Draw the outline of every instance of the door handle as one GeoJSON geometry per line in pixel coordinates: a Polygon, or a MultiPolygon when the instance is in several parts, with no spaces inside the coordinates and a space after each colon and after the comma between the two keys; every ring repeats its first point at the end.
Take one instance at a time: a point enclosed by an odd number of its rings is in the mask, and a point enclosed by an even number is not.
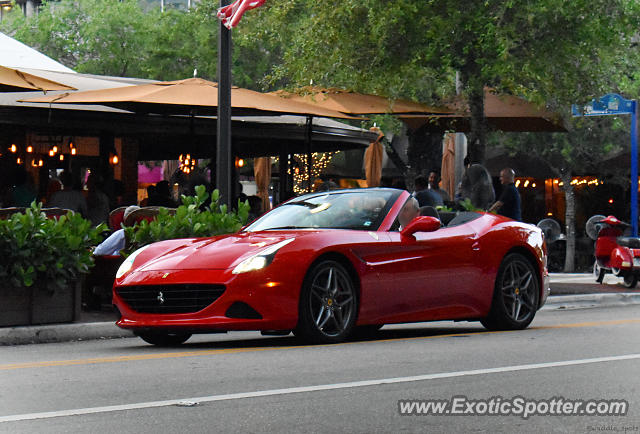
{"type": "Polygon", "coordinates": [[[477,241],[472,244],[472,250],[477,251],[481,250],[480,249],[480,245],[477,241]]]}

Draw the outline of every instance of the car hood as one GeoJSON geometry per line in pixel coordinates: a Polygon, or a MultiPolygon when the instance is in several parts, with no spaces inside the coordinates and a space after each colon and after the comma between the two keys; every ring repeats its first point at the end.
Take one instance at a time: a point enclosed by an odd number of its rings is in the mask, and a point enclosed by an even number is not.
{"type": "Polygon", "coordinates": [[[290,238],[297,238],[305,234],[298,234],[275,232],[263,232],[261,233],[240,233],[205,239],[176,240],[167,249],[157,253],[136,267],[138,271],[179,270],[227,269],[236,265],[246,258],[262,251],[272,245],[290,238]]]}

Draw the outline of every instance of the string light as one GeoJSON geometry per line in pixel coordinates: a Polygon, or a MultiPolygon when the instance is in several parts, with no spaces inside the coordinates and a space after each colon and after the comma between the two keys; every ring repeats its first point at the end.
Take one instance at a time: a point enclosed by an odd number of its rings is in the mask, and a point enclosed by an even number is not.
{"type": "MultiPolygon", "coordinates": [[[[307,191],[306,186],[309,180],[309,175],[306,169],[307,161],[307,154],[294,154],[294,160],[298,165],[293,172],[294,184],[293,189],[296,194],[301,194],[307,191]],[[300,170],[300,167],[304,167],[304,170],[300,170]]],[[[329,164],[337,152],[327,152],[323,153],[313,153],[312,158],[313,164],[311,168],[311,175],[312,179],[319,177],[329,164]]],[[[289,174],[292,174],[291,168],[289,168],[289,174]]]]}
{"type": "MultiPolygon", "coordinates": [[[[10,151],[13,153],[16,153],[17,151],[17,146],[14,144],[13,143],[10,147],[10,151]]],[[[19,162],[18,164],[20,164],[19,162]]]]}
{"type": "Polygon", "coordinates": [[[27,153],[32,153],[33,151],[33,146],[29,145],[26,149],[27,153]]]}

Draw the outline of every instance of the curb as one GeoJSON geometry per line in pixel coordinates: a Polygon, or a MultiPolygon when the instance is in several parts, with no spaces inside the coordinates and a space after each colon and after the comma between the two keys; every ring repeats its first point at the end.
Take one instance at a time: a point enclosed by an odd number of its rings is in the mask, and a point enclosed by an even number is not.
{"type": "MultiPolygon", "coordinates": [[[[135,337],[131,331],[118,328],[112,320],[108,322],[97,322],[15,327],[0,328],[0,346],[64,342],[135,337]]],[[[563,310],[634,305],[640,305],[640,293],[630,293],[584,294],[575,295],[549,296],[541,310],[547,311],[552,310],[563,310]]]]}
{"type": "Polygon", "coordinates": [[[115,322],[94,322],[92,323],[79,323],[33,326],[29,326],[0,328],[0,346],[62,342],[133,337],[133,333],[127,330],[121,329],[115,325],[115,322]]]}
{"type": "Polygon", "coordinates": [[[541,310],[552,310],[579,309],[599,307],[608,307],[632,305],[640,304],[640,293],[635,292],[631,293],[609,293],[587,294],[553,296],[549,296],[545,304],[541,310]]]}

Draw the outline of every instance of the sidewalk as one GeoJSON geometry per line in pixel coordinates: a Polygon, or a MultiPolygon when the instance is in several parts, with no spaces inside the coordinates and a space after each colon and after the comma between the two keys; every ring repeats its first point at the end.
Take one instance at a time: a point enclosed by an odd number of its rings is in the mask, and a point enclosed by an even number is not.
{"type": "MultiPolygon", "coordinates": [[[[640,304],[640,285],[634,290],[626,289],[613,275],[607,275],[602,285],[596,283],[594,277],[590,274],[577,274],[551,273],[551,294],[542,310],[554,310],[573,309],[640,304]]],[[[79,320],[73,323],[36,326],[10,327],[0,328],[0,346],[36,343],[62,342],[133,337],[132,333],[114,326],[118,315],[113,311],[104,310],[97,312],[82,312],[79,320]]]]}

